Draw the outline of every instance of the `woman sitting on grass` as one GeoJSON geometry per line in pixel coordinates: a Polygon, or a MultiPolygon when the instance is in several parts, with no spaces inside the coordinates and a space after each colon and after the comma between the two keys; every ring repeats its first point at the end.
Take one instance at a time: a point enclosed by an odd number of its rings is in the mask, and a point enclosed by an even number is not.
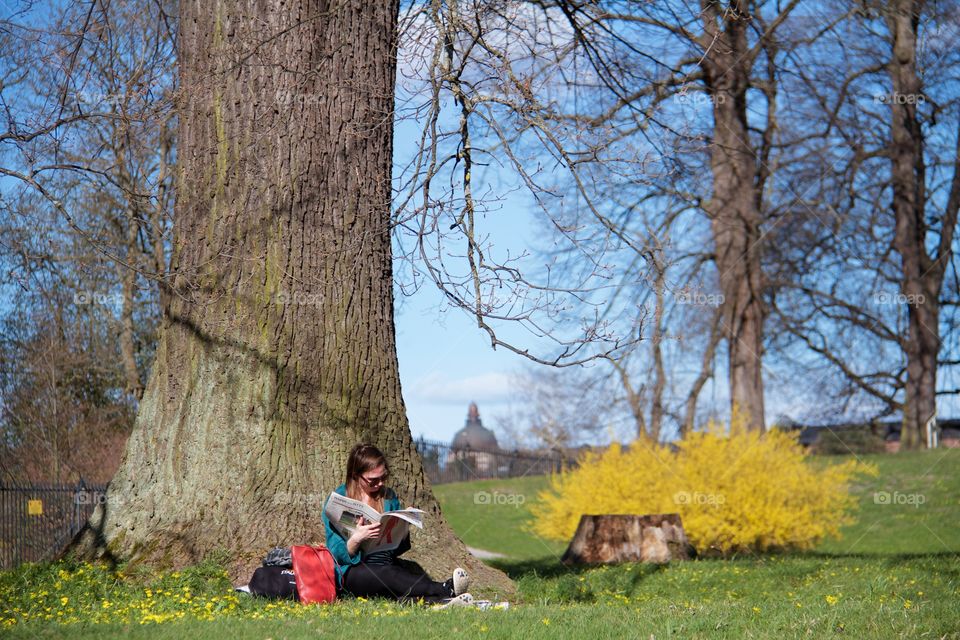
{"type": "MultiPolygon", "coordinates": [[[[361,544],[368,539],[376,539],[380,532],[380,523],[366,522],[361,518],[354,533],[347,540],[332,527],[324,509],[323,517],[326,533],[326,544],[338,563],[338,578],[343,590],[357,597],[389,597],[399,599],[422,599],[427,602],[446,602],[452,605],[468,605],[474,600],[466,590],[470,581],[466,572],[460,568],[455,569],[452,578],[442,583],[431,580],[425,574],[413,572],[395,562],[396,557],[410,548],[409,534],[396,549],[368,554],[361,549],[361,544]]],[[[389,473],[384,455],[378,448],[370,444],[358,444],[352,450],[348,458],[345,483],[336,489],[337,493],[362,502],[381,513],[400,509],[400,503],[394,491],[385,486],[389,473]]]]}

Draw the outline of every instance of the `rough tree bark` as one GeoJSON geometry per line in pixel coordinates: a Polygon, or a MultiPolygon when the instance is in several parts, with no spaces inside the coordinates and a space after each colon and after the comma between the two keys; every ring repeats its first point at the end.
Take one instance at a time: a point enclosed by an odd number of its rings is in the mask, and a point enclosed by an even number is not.
{"type": "Polygon", "coordinates": [[[940,347],[939,313],[941,287],[950,257],[960,195],[960,172],[955,159],[951,192],[942,218],[936,254],[931,256],[927,248],[929,225],[926,212],[924,135],[916,107],[922,100],[922,83],[917,71],[917,36],[922,3],[914,0],[898,0],[890,4],[887,19],[891,40],[891,56],[888,66],[893,92],[889,99],[891,107],[891,140],[890,151],[892,190],[892,205],[895,221],[894,247],[902,260],[901,293],[908,307],[908,334],[902,341],[907,364],[901,435],[901,446],[906,449],[925,447],[925,424],[936,413],[936,387],[937,359],[940,347]]]}
{"type": "Polygon", "coordinates": [[[390,222],[393,110],[398,0],[387,2],[301,0],[297,1],[187,0],[181,3],[181,86],[172,289],[156,358],[122,465],[111,483],[107,498],[73,548],[80,553],[106,555],[164,566],[183,566],[223,548],[235,559],[233,574],[245,578],[271,545],[323,541],[320,509],[328,493],[343,480],[347,452],[357,441],[372,441],[388,454],[392,484],[405,504],[426,509],[428,527],[414,539],[412,558],[433,574],[444,577],[456,565],[466,566],[478,583],[509,593],[513,588],[506,576],[474,560],[443,519],[411,437],[400,389],[394,330],[390,222]]]}
{"type": "Polygon", "coordinates": [[[750,140],[747,124],[747,93],[752,65],[756,55],[747,42],[751,16],[747,2],[734,1],[722,12],[718,3],[704,1],[701,6],[704,29],[701,45],[705,50],[700,65],[704,73],[704,82],[712,99],[714,134],[711,147],[712,196],[703,206],[711,222],[721,289],[723,294],[721,324],[728,345],[730,398],[731,404],[746,414],[749,428],[762,430],[765,424],[762,367],[764,309],[762,298],[760,185],[758,181],[757,154],[750,140]]]}

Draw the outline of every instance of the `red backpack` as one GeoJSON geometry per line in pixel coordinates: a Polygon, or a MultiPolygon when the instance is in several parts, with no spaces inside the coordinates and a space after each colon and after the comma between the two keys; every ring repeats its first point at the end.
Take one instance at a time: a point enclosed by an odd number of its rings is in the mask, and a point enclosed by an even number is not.
{"type": "Polygon", "coordinates": [[[336,563],[330,551],[323,545],[316,546],[300,545],[291,546],[292,560],[296,586],[300,601],[304,604],[333,602],[336,598],[336,563]]]}

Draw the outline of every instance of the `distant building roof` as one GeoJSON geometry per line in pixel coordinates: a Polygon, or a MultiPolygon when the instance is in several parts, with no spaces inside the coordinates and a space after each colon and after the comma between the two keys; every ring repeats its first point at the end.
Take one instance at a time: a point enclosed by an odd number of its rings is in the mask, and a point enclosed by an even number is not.
{"type": "Polygon", "coordinates": [[[813,426],[808,426],[806,427],[802,427],[799,438],[799,442],[801,445],[808,446],[813,445],[818,440],[821,430],[825,427],[813,426]]]}
{"type": "Polygon", "coordinates": [[[902,423],[898,422],[893,422],[888,424],[884,436],[884,440],[888,442],[900,442],[901,428],[902,423]]]}
{"type": "MultiPolygon", "coordinates": [[[[815,444],[824,431],[831,431],[838,432],[849,429],[856,429],[871,428],[870,423],[849,423],[830,425],[802,425],[794,423],[784,425],[784,428],[792,430],[800,430],[799,443],[808,446],[815,444]]],[[[899,442],[900,440],[902,422],[898,420],[892,420],[874,423],[873,429],[877,429],[876,433],[880,434],[886,442],[899,442]]],[[[953,418],[951,419],[937,419],[937,425],[940,429],[940,439],[960,439],[960,419],[953,418]]]]}
{"type": "Polygon", "coordinates": [[[885,439],[890,440],[891,429],[896,428],[896,438],[899,439],[900,422],[856,423],[842,423],[823,425],[804,425],[791,421],[781,427],[791,431],[800,430],[799,440],[800,445],[811,446],[817,443],[824,432],[831,432],[837,435],[850,431],[869,429],[869,430],[884,429],[885,439]]]}
{"type": "Polygon", "coordinates": [[[937,425],[941,428],[940,435],[941,440],[946,439],[960,439],[960,419],[937,419],[937,425]]]}
{"type": "MultiPolygon", "coordinates": [[[[937,425],[940,429],[940,439],[960,439],[960,419],[953,418],[951,419],[937,419],[937,425]]],[[[898,442],[900,439],[902,422],[894,422],[889,424],[885,437],[885,441],[898,442]]]]}
{"type": "Polygon", "coordinates": [[[467,419],[464,427],[456,433],[451,444],[451,448],[468,448],[478,450],[498,450],[499,448],[496,437],[493,432],[483,426],[479,414],[477,405],[474,401],[469,407],[467,419]]]}

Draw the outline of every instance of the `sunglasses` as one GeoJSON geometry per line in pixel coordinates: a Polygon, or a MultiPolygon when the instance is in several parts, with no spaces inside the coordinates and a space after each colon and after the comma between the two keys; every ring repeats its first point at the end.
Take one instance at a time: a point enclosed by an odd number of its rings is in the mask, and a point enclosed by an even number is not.
{"type": "Polygon", "coordinates": [[[360,476],[367,484],[372,485],[376,485],[385,482],[388,478],[390,474],[383,474],[383,475],[371,478],[364,476],[360,476]]]}

